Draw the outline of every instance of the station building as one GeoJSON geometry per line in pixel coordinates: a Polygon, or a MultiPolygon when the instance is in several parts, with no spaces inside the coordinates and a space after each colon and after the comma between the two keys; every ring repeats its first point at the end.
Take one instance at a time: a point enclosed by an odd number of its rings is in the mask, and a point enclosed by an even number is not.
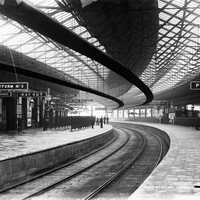
{"type": "Polygon", "coordinates": [[[48,2],[33,1],[12,1],[2,0],[0,4],[1,19],[0,24],[1,34],[0,45],[0,59],[1,65],[0,86],[27,83],[29,88],[18,90],[0,88],[0,130],[7,130],[22,129],[30,127],[40,127],[45,114],[45,107],[48,103],[55,107],[60,107],[59,115],[67,115],[69,103],[74,99],[82,101],[88,98],[105,106],[109,117],[118,118],[167,123],[184,124],[193,125],[198,113],[199,97],[200,97],[198,84],[199,76],[199,23],[198,4],[195,0],[190,2],[180,2],[176,1],[170,2],[152,0],[148,2],[144,1],[120,1],[105,0],[97,2],[91,0],[85,1],[81,0],[65,2],[52,0],[48,2]],[[84,87],[84,91],[91,91],[81,97],[80,86],[84,87]],[[118,111],[112,110],[123,105],[125,106],[118,111]],[[58,100],[50,102],[50,98],[58,100]],[[75,84],[72,89],[70,83],[75,84]],[[144,103],[150,103],[147,107],[144,103]]]}

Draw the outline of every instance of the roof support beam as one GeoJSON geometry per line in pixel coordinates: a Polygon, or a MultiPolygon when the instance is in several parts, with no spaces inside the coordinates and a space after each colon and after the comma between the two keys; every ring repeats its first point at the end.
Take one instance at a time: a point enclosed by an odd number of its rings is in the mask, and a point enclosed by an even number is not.
{"type": "Polygon", "coordinates": [[[52,19],[45,14],[36,9],[24,2],[22,2],[19,4],[15,1],[10,2],[9,0],[5,0],[4,6],[0,6],[0,12],[5,15],[11,18],[41,34],[49,38],[80,53],[95,60],[118,74],[137,87],[144,93],[146,97],[146,101],[141,104],[149,103],[153,98],[153,95],[150,89],[134,74],[130,70],[126,68],[120,63],[109,56],[78,36],[56,21],[52,19]],[[34,18],[36,20],[31,20],[34,18]]]}
{"type": "Polygon", "coordinates": [[[30,77],[42,80],[61,85],[67,87],[75,89],[80,90],[94,94],[110,100],[113,101],[118,104],[118,106],[117,108],[124,106],[124,103],[120,100],[119,99],[109,95],[93,89],[80,85],[70,82],[63,80],[47,75],[36,72],[30,71],[32,70],[23,69],[17,66],[13,66],[9,65],[6,63],[1,62],[0,69],[1,70],[6,71],[12,73],[17,73],[30,77]]]}

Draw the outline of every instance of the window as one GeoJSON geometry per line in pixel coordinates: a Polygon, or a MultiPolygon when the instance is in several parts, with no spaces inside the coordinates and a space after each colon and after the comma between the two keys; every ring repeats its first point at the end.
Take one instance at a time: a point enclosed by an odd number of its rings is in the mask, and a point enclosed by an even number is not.
{"type": "Polygon", "coordinates": [[[140,117],[145,117],[145,109],[141,109],[140,112],[140,117]]]}
{"type": "Polygon", "coordinates": [[[139,117],[139,109],[135,109],[135,117],[139,117]]]}
{"type": "Polygon", "coordinates": [[[124,118],[128,118],[128,110],[124,110],[124,118]]]}
{"type": "Polygon", "coordinates": [[[114,113],[113,115],[115,115],[112,117],[117,118],[117,110],[114,110],[113,114],[114,113]]]}
{"type": "Polygon", "coordinates": [[[148,108],[146,111],[146,117],[152,117],[151,114],[151,108],[148,108]]]}
{"type": "Polygon", "coordinates": [[[153,108],[152,111],[152,117],[158,118],[159,116],[159,114],[157,108],[153,108]]]}
{"type": "Polygon", "coordinates": [[[130,111],[129,109],[128,115],[129,113],[129,117],[134,117],[134,110],[132,109],[130,111]]]}
{"type": "Polygon", "coordinates": [[[123,110],[119,110],[119,118],[123,118],[123,110]]]}

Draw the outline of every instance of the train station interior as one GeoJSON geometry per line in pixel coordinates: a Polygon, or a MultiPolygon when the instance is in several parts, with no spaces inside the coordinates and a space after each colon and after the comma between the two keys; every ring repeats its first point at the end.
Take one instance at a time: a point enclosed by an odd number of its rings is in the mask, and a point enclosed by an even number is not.
{"type": "Polygon", "coordinates": [[[7,200],[38,199],[42,200],[81,199],[102,199],[171,200],[200,199],[200,194],[200,9],[200,0],[50,0],[46,1],[38,0],[0,0],[0,199],[7,200]]]}

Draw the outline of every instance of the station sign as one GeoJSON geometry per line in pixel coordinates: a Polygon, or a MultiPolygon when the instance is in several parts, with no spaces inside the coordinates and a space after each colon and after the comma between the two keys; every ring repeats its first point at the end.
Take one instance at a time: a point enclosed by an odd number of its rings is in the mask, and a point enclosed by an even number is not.
{"type": "Polygon", "coordinates": [[[0,97],[10,97],[10,95],[11,97],[10,92],[8,92],[2,91],[4,92],[0,92],[0,97]]]}
{"type": "Polygon", "coordinates": [[[47,96],[47,92],[40,92],[34,91],[30,91],[28,92],[19,92],[17,93],[18,97],[46,97],[47,96]]]}
{"type": "Polygon", "coordinates": [[[200,90],[200,81],[191,81],[190,84],[190,89],[193,90],[200,90]]]}
{"type": "Polygon", "coordinates": [[[27,91],[29,88],[29,83],[27,82],[0,82],[0,91],[27,91]]]}
{"type": "Polygon", "coordinates": [[[47,95],[47,93],[45,92],[31,91],[27,91],[29,92],[0,92],[0,96],[3,97],[46,97],[47,95]]]}

